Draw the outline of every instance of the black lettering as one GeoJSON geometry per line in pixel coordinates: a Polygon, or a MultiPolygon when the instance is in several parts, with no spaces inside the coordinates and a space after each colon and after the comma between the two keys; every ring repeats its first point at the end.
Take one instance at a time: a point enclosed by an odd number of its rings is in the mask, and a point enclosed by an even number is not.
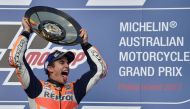
{"type": "Polygon", "coordinates": [[[45,92],[44,95],[46,97],[50,97],[49,94],[49,92],[45,92]]]}
{"type": "Polygon", "coordinates": [[[55,94],[53,93],[51,93],[50,96],[51,98],[55,98],[55,94]]]}

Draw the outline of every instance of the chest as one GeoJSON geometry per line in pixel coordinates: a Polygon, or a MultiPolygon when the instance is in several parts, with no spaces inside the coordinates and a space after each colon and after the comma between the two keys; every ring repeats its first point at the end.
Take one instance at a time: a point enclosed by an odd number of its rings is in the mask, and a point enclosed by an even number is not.
{"type": "Polygon", "coordinates": [[[72,86],[70,85],[66,85],[62,87],[57,87],[53,85],[44,85],[43,88],[42,93],[39,95],[44,98],[48,98],[58,101],[74,101],[74,91],[72,86]]]}

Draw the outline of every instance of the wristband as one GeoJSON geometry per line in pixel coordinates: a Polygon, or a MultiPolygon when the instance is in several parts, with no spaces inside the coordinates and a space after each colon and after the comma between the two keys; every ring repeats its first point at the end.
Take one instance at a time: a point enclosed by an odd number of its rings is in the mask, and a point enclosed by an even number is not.
{"type": "Polygon", "coordinates": [[[30,35],[30,32],[27,31],[23,31],[21,34],[21,35],[26,37],[28,40],[30,35]]]}
{"type": "Polygon", "coordinates": [[[83,43],[81,44],[82,48],[87,50],[88,49],[92,46],[90,43],[86,42],[87,43],[83,43]]]}

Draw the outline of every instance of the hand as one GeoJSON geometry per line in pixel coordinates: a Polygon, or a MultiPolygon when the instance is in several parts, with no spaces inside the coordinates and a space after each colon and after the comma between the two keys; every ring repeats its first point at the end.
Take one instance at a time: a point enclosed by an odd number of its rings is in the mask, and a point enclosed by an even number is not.
{"type": "Polygon", "coordinates": [[[86,30],[85,29],[81,29],[80,32],[80,36],[82,39],[81,45],[82,44],[84,44],[88,42],[88,34],[86,30]]]}
{"type": "Polygon", "coordinates": [[[23,17],[22,20],[22,25],[24,29],[24,31],[26,31],[30,33],[32,32],[31,29],[31,28],[29,24],[29,19],[25,17],[23,17]]]}

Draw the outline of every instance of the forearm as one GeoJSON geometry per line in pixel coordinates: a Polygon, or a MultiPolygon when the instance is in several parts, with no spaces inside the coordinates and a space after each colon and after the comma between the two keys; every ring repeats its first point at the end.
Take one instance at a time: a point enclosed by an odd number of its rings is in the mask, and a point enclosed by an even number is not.
{"type": "MultiPolygon", "coordinates": [[[[16,68],[16,73],[19,81],[22,85],[22,86],[28,95],[30,96],[30,91],[28,89],[32,90],[33,91],[37,90],[34,88],[38,87],[41,88],[41,84],[39,80],[37,79],[33,73],[33,72],[30,67],[26,61],[25,57],[25,53],[27,49],[27,45],[29,37],[30,34],[26,32],[23,32],[18,38],[14,44],[12,49],[10,53],[9,61],[10,65],[16,68]]],[[[37,96],[36,94],[35,96],[37,96]]]]}
{"type": "Polygon", "coordinates": [[[29,75],[25,72],[27,72],[26,69],[26,67],[24,65],[24,60],[25,52],[27,48],[28,38],[27,38],[21,34],[18,38],[14,44],[12,49],[11,50],[9,60],[9,64],[17,69],[16,71],[17,75],[17,76],[19,80],[22,84],[24,88],[28,88],[27,87],[29,83],[29,75]]]}
{"type": "Polygon", "coordinates": [[[87,58],[87,61],[90,67],[90,71],[95,72],[96,72],[96,75],[95,75],[98,80],[98,78],[100,79],[105,76],[106,76],[107,71],[107,67],[105,62],[101,56],[98,50],[93,46],[89,43],[86,43],[81,45],[84,52],[87,58]]]}
{"type": "Polygon", "coordinates": [[[90,82],[94,82],[94,84],[99,80],[104,77],[105,77],[107,72],[107,68],[106,64],[100,54],[98,50],[93,46],[91,47],[90,47],[87,51],[89,55],[89,57],[87,57],[87,60],[91,60],[87,62],[89,63],[88,64],[90,65],[90,71],[94,72],[95,69],[96,73],[92,78],[90,81],[90,82]],[[92,64],[91,62],[92,60],[92,64]]]}
{"type": "Polygon", "coordinates": [[[82,47],[87,58],[87,61],[90,67],[90,70],[82,75],[80,79],[76,81],[75,88],[74,87],[75,95],[76,99],[78,103],[79,103],[88,91],[102,78],[106,76],[107,70],[107,69],[106,65],[104,61],[95,47],[88,43],[84,44],[86,45],[82,45],[82,47]]]}

